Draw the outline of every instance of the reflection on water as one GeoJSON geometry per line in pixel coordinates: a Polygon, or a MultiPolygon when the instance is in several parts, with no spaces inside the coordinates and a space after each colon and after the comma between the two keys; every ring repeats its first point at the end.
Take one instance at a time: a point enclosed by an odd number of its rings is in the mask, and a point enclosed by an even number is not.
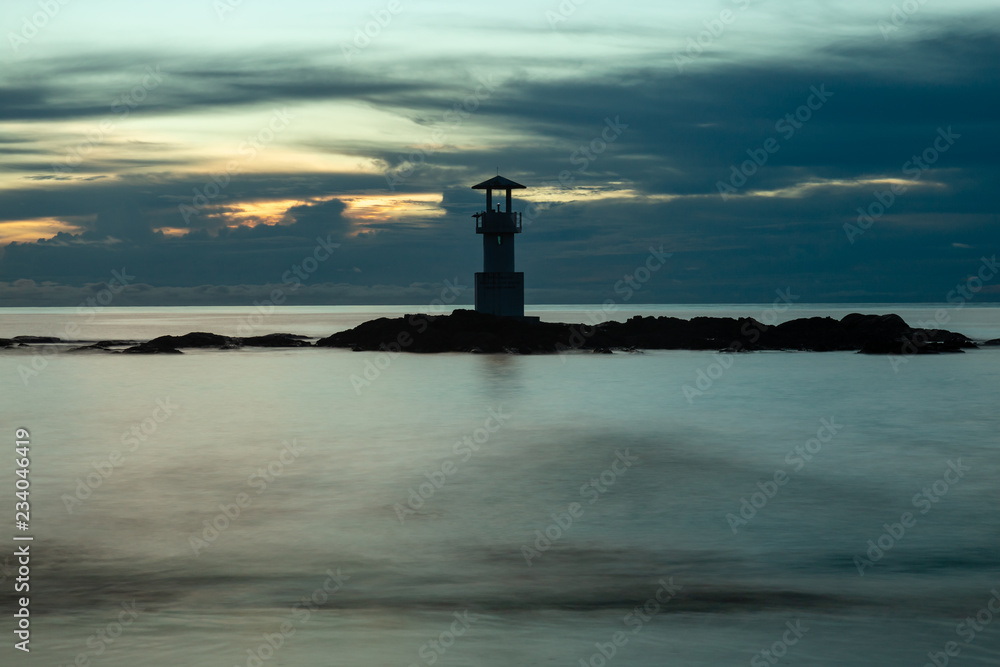
{"type": "MultiPolygon", "coordinates": [[[[69,664],[78,656],[105,665],[315,665],[511,665],[580,664],[612,646],[621,665],[746,663],[781,640],[790,622],[809,628],[782,660],[787,664],[922,664],[949,641],[958,641],[968,663],[997,664],[1000,635],[989,625],[966,643],[955,626],[987,605],[998,582],[997,455],[995,389],[1000,352],[914,358],[895,374],[885,358],[840,354],[742,354],[708,392],[689,403],[682,391],[713,358],[697,352],[562,356],[400,355],[359,393],[350,381],[375,354],[306,349],[191,353],[174,357],[61,356],[25,387],[17,378],[18,355],[0,355],[3,415],[32,430],[34,526],[32,589],[38,647],[25,664],[69,664]],[[944,488],[934,486],[958,459],[971,470],[944,488]],[[867,556],[870,539],[883,554],[860,576],[854,558],[867,556]],[[841,427],[832,438],[803,450],[831,418],[841,427]],[[123,603],[138,610],[133,624],[115,628],[123,603]],[[893,525],[905,511],[915,518],[902,536],[893,525]],[[655,595],[666,583],[677,595],[660,604],[655,595]],[[929,510],[919,498],[926,487],[936,494],[929,510]],[[746,516],[735,534],[727,514],[746,516]]],[[[204,314],[192,329],[217,330],[219,322],[204,314]]],[[[298,320],[290,330],[319,330],[322,323],[298,320]]]]}

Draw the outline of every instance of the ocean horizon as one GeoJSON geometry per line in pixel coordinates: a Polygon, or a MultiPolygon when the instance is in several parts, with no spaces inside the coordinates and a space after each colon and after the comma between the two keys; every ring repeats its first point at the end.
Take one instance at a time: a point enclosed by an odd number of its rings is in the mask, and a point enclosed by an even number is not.
{"type": "MultiPolygon", "coordinates": [[[[76,306],[0,307],[0,336],[9,338],[19,335],[53,336],[75,340],[148,339],[163,335],[182,335],[196,330],[192,326],[215,326],[204,330],[223,335],[242,336],[281,332],[323,337],[379,317],[399,317],[406,314],[445,315],[455,309],[475,309],[472,304],[360,305],[321,305],[277,306],[270,303],[236,306],[104,306],[83,303],[76,306]]],[[[851,313],[874,314],[898,314],[913,327],[949,329],[981,341],[1000,337],[997,313],[1000,304],[988,302],[870,303],[800,303],[794,295],[783,297],[780,291],[774,301],[766,303],[732,304],[622,304],[613,300],[592,304],[542,304],[525,306],[525,315],[540,317],[544,321],[592,324],[610,320],[624,321],[633,316],[666,316],[687,319],[694,317],[752,317],[769,326],[797,318],[828,317],[839,319],[851,313]]]]}

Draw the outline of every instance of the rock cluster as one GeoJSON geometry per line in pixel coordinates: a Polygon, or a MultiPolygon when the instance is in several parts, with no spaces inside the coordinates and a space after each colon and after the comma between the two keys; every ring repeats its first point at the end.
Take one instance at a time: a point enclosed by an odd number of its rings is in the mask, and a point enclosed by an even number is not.
{"type": "MultiPolygon", "coordinates": [[[[850,314],[839,320],[828,317],[802,318],[771,326],[751,318],[701,317],[684,320],[672,317],[633,317],[624,322],[609,321],[594,325],[542,322],[532,318],[503,318],[468,310],[456,310],[448,316],[410,315],[398,318],[379,318],[316,341],[315,346],[361,350],[428,353],[447,352],[511,353],[532,354],[578,350],[607,353],[613,350],[668,349],[746,351],[764,350],[855,351],[871,354],[919,354],[957,352],[978,346],[963,334],[937,329],[912,328],[896,314],[880,315],[850,314]]],[[[290,348],[311,346],[308,337],[284,332],[243,338],[203,332],[194,332],[179,336],[161,336],[146,342],[109,340],[74,348],[72,352],[119,352],[129,354],[179,354],[184,349],[238,349],[244,347],[290,348]]],[[[0,348],[67,342],[54,337],[18,336],[11,339],[0,338],[0,348]]],[[[983,343],[987,345],[1000,345],[1000,339],[983,343]]]]}
{"type": "Polygon", "coordinates": [[[625,322],[610,321],[595,325],[548,323],[497,317],[468,310],[456,310],[451,315],[435,317],[410,315],[399,318],[379,318],[320,340],[315,345],[323,347],[343,347],[358,350],[393,350],[416,352],[491,352],[550,353],[576,349],[603,352],[614,349],[766,350],[851,351],[878,354],[917,354],[960,351],[977,345],[963,335],[943,330],[914,329],[897,315],[872,315],[850,314],[840,320],[819,317],[798,319],[772,326],[747,318],[698,317],[687,320],[670,317],[633,317],[625,322]]]}
{"type": "Polygon", "coordinates": [[[193,332],[180,336],[162,336],[140,344],[124,349],[123,353],[143,354],[160,353],[180,353],[183,348],[198,348],[237,349],[245,346],[262,347],[306,347],[311,345],[305,336],[295,334],[279,333],[250,337],[234,337],[202,332],[193,332]]]}

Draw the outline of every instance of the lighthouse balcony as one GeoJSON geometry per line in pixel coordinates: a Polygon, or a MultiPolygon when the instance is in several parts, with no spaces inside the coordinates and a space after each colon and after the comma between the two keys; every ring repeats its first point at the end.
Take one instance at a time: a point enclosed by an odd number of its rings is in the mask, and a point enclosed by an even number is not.
{"type": "Polygon", "coordinates": [[[522,213],[512,212],[485,211],[485,212],[474,214],[476,221],[476,232],[482,234],[521,233],[522,229],[522,213]]]}

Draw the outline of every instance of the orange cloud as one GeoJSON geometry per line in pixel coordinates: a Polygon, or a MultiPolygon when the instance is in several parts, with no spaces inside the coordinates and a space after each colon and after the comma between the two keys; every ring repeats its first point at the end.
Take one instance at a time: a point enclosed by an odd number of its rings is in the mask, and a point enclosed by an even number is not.
{"type": "Polygon", "coordinates": [[[40,239],[54,237],[58,232],[78,233],[83,230],[77,226],[55,218],[42,218],[31,220],[0,222],[0,245],[7,245],[11,243],[32,243],[40,239]]]}

